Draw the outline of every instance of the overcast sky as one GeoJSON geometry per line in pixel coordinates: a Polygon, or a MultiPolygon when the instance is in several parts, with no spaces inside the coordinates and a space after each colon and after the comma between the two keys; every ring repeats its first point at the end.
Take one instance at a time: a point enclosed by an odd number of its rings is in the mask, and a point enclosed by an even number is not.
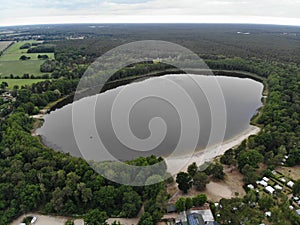
{"type": "Polygon", "coordinates": [[[0,26],[12,25],[35,24],[68,23],[187,23],[252,23],[277,24],[300,25],[300,0],[28,0],[13,0],[9,1],[0,0],[0,26]]]}

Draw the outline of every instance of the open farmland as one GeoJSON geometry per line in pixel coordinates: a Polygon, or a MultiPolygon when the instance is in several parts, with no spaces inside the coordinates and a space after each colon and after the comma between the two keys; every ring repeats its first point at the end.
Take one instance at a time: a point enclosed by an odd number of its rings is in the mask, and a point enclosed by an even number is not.
{"type": "Polygon", "coordinates": [[[12,42],[13,41],[0,41],[0,52],[6,49],[12,42]]]}
{"type": "Polygon", "coordinates": [[[44,74],[40,71],[40,66],[42,65],[45,60],[38,59],[38,55],[48,55],[49,59],[54,59],[54,53],[27,53],[27,49],[20,49],[20,47],[26,43],[35,43],[38,41],[23,41],[15,43],[6,50],[0,58],[0,77],[10,76],[8,75],[12,74],[15,76],[23,76],[23,74],[27,74],[37,76],[44,74]],[[30,59],[25,61],[19,60],[22,55],[25,55],[26,57],[30,57],[30,59]]]}

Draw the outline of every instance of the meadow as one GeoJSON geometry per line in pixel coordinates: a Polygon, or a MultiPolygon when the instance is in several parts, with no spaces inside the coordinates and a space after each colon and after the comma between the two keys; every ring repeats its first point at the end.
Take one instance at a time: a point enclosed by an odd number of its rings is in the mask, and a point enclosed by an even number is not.
{"type": "Polygon", "coordinates": [[[15,76],[23,76],[23,74],[27,74],[36,76],[44,74],[40,71],[40,66],[42,65],[45,60],[38,59],[38,55],[48,55],[49,59],[54,59],[54,53],[27,53],[27,49],[20,49],[21,46],[26,43],[33,43],[38,41],[21,41],[15,43],[6,50],[0,58],[0,77],[9,76],[11,73],[15,76]],[[30,59],[25,61],[19,60],[22,55],[25,55],[26,57],[30,57],[30,59]]]}

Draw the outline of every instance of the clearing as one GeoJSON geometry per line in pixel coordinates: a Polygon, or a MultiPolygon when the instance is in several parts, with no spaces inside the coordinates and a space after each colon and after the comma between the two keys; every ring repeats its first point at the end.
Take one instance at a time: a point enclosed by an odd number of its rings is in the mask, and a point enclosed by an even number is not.
{"type": "Polygon", "coordinates": [[[293,179],[294,180],[299,180],[300,178],[300,166],[289,167],[279,166],[281,167],[277,167],[276,170],[281,173],[286,177],[289,177],[293,179]]]}
{"type": "MultiPolygon", "coordinates": [[[[37,213],[31,213],[33,214],[28,214],[21,216],[12,223],[11,225],[18,225],[22,222],[25,217],[30,216],[36,216],[37,218],[37,222],[36,220],[35,225],[65,225],[65,222],[69,219],[71,219],[67,217],[53,216],[42,215],[37,213]]],[[[76,219],[74,222],[75,225],[84,225],[84,221],[81,219],[76,219]]]]}
{"type": "Polygon", "coordinates": [[[230,198],[235,197],[238,192],[238,197],[242,197],[246,194],[243,188],[244,183],[243,180],[243,175],[239,172],[237,168],[232,168],[228,166],[223,165],[224,167],[224,171],[226,175],[224,180],[222,181],[211,180],[206,186],[206,189],[203,191],[197,191],[195,187],[189,190],[185,196],[177,187],[178,184],[174,183],[168,186],[168,193],[172,195],[172,196],[168,203],[174,204],[181,196],[188,197],[193,197],[201,193],[206,194],[208,199],[217,202],[223,198],[230,198]]]}

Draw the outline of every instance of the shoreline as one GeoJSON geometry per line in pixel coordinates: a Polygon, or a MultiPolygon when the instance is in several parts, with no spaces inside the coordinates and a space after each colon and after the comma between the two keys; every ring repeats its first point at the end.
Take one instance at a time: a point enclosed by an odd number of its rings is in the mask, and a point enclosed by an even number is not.
{"type": "Polygon", "coordinates": [[[261,128],[257,127],[258,126],[249,125],[249,128],[241,133],[237,135],[232,138],[227,140],[220,144],[211,146],[201,151],[197,152],[195,152],[192,156],[188,155],[179,156],[167,158],[164,158],[167,166],[167,172],[171,173],[173,177],[174,176],[179,172],[186,172],[189,165],[195,162],[198,166],[210,161],[211,161],[217,157],[222,155],[228,150],[231,148],[239,146],[242,142],[248,138],[249,136],[258,134],[260,132],[261,128]],[[182,164],[182,165],[178,170],[178,165],[179,165],[182,164]],[[176,174],[173,173],[175,172],[176,174]]]}

